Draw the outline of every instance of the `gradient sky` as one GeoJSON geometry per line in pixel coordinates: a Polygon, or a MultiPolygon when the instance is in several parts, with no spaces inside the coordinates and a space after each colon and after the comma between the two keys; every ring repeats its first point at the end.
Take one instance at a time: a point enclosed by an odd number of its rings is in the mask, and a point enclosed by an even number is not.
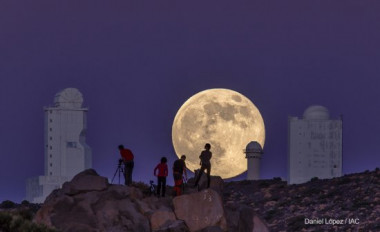
{"type": "Polygon", "coordinates": [[[25,182],[28,177],[43,175],[44,160],[43,133],[43,107],[52,105],[56,92],[68,87],[78,88],[84,96],[84,106],[89,107],[87,141],[93,152],[93,166],[101,176],[113,177],[119,156],[116,145],[122,144],[132,149],[136,156],[135,179],[147,182],[153,178],[153,169],[163,155],[168,157],[170,167],[175,158],[171,141],[171,128],[176,112],[187,99],[199,91],[211,88],[227,88],[240,92],[251,100],[260,110],[265,122],[267,136],[262,164],[262,178],[286,177],[287,151],[287,116],[301,116],[308,105],[319,104],[327,107],[333,119],[344,115],[343,148],[343,173],[351,173],[372,170],[380,164],[379,148],[380,134],[380,1],[208,1],[70,1],[39,1],[0,1],[0,200],[21,201],[25,196],[25,182]]]}

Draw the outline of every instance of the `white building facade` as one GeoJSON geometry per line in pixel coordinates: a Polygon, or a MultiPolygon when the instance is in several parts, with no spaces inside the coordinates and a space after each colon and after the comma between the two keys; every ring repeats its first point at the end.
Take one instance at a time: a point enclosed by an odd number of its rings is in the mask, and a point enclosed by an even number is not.
{"type": "Polygon", "coordinates": [[[322,179],[327,179],[342,176],[342,119],[330,119],[329,110],[322,106],[310,106],[305,111],[302,119],[295,117],[289,117],[288,124],[288,174],[287,178],[288,184],[298,184],[306,182],[315,177],[322,179]]]}
{"type": "Polygon", "coordinates": [[[45,114],[44,133],[44,176],[33,177],[27,180],[26,193],[26,200],[35,203],[42,203],[45,199],[53,190],[61,187],[63,183],[72,179],[75,175],[84,170],[92,167],[92,160],[91,149],[86,143],[87,120],[86,117],[88,109],[82,108],[83,98],[81,93],[76,88],[67,88],[56,94],[53,107],[44,107],[45,114]]]}

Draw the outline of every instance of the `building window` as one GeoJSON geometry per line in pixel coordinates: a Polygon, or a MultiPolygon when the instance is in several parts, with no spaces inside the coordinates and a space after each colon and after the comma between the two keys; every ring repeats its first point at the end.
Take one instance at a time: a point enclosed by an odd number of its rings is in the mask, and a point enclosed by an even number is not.
{"type": "Polygon", "coordinates": [[[52,172],[50,172],[50,176],[52,176],[52,172]]]}
{"type": "Polygon", "coordinates": [[[70,148],[76,148],[77,146],[77,142],[67,142],[67,147],[70,148]]]}
{"type": "Polygon", "coordinates": [[[50,120],[49,120],[51,124],[53,121],[51,118],[50,120]]]}
{"type": "Polygon", "coordinates": [[[50,135],[50,140],[52,140],[52,137],[50,135]]]}
{"type": "Polygon", "coordinates": [[[50,163],[50,167],[52,167],[52,163],[50,163]]]}
{"type": "Polygon", "coordinates": [[[52,154],[50,154],[50,158],[52,158],[52,154]]]}
{"type": "Polygon", "coordinates": [[[52,110],[48,111],[51,113],[49,114],[52,114],[52,110]]]}
{"type": "Polygon", "coordinates": [[[50,131],[52,131],[52,128],[49,128],[50,131]]]}
{"type": "Polygon", "coordinates": [[[52,146],[50,146],[50,150],[52,150],[52,146]]]}

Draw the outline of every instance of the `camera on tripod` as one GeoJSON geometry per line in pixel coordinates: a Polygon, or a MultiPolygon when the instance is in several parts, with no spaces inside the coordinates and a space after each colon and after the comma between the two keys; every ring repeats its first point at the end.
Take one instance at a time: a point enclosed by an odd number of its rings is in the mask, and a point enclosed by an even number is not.
{"type": "Polygon", "coordinates": [[[112,184],[115,178],[116,174],[118,174],[118,182],[120,185],[120,177],[122,174],[123,172],[124,174],[124,166],[123,159],[119,159],[118,161],[118,165],[116,170],[111,181],[111,185],[112,184]]]}

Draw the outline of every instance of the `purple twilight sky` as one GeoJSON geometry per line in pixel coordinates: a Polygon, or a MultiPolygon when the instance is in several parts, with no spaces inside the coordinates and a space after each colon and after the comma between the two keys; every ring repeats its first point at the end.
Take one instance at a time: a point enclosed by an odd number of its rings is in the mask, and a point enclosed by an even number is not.
{"type": "MultiPolygon", "coordinates": [[[[344,115],[343,150],[343,173],[351,173],[379,167],[380,115],[380,1],[165,1],[89,1],[13,0],[0,2],[0,202],[6,200],[21,201],[25,196],[25,180],[29,177],[43,175],[44,160],[43,141],[43,107],[52,105],[56,92],[68,87],[78,88],[84,96],[84,106],[89,107],[87,141],[93,152],[93,166],[100,175],[112,177],[119,157],[116,146],[122,143],[132,149],[136,156],[135,179],[147,182],[152,178],[153,169],[163,155],[168,157],[170,167],[175,158],[171,137],[171,126],[177,110],[190,97],[200,91],[211,88],[227,88],[240,92],[251,100],[260,110],[264,119],[267,133],[262,169],[262,178],[286,177],[287,151],[287,120],[289,115],[300,116],[309,105],[318,104],[326,106],[334,119],[344,115]]],[[[171,174],[168,180],[172,184],[171,174]]]]}

